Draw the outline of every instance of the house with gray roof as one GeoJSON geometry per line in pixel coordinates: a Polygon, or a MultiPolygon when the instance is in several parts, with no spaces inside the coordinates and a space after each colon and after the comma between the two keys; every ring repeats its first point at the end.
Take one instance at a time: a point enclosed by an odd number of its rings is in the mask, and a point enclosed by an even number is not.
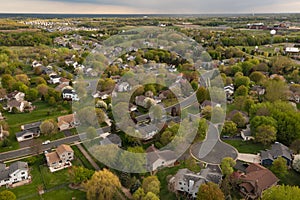
{"type": "Polygon", "coordinates": [[[30,178],[29,175],[29,171],[28,164],[25,162],[18,161],[13,163],[8,167],[4,164],[1,163],[0,166],[0,186],[7,185],[11,185],[22,181],[27,180],[30,178]]]}
{"type": "Polygon", "coordinates": [[[32,139],[40,136],[40,125],[43,123],[39,121],[40,122],[36,122],[29,124],[22,125],[21,128],[22,131],[17,133],[16,134],[17,141],[20,142],[32,139]]]}
{"type": "Polygon", "coordinates": [[[147,160],[147,166],[148,170],[153,172],[154,171],[161,168],[169,166],[173,166],[177,159],[175,152],[170,150],[162,150],[162,151],[157,149],[152,145],[146,150],[147,154],[146,158],[147,160]]]}
{"type": "Polygon", "coordinates": [[[274,143],[271,148],[272,149],[261,151],[261,164],[267,166],[268,166],[272,165],[273,161],[278,158],[281,157],[285,158],[288,166],[291,166],[292,162],[292,152],[289,148],[282,144],[278,142],[274,143]]]}
{"type": "Polygon", "coordinates": [[[222,179],[222,175],[221,170],[219,166],[209,165],[208,164],[207,168],[201,170],[200,173],[195,173],[187,169],[181,169],[177,172],[175,176],[171,178],[169,183],[174,191],[188,194],[191,197],[196,198],[200,186],[205,183],[212,182],[219,185],[221,183],[222,179]]]}
{"type": "Polygon", "coordinates": [[[122,141],[120,137],[118,135],[114,134],[111,134],[109,135],[102,140],[100,141],[100,145],[105,145],[114,144],[118,146],[119,147],[123,146],[122,145],[122,141]]]}

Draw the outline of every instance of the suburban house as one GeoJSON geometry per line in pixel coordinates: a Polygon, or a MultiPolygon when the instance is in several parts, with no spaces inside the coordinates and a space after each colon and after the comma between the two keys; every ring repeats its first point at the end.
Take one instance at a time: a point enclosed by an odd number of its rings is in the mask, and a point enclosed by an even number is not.
{"type": "Polygon", "coordinates": [[[118,135],[114,134],[110,134],[104,138],[100,141],[100,145],[105,145],[114,144],[118,146],[119,147],[123,146],[122,145],[122,141],[120,137],[118,135]]]}
{"type": "Polygon", "coordinates": [[[244,141],[254,140],[255,139],[253,135],[252,137],[251,128],[250,130],[250,125],[247,125],[247,128],[242,130],[241,131],[241,136],[244,141]]]}
{"type": "Polygon", "coordinates": [[[67,88],[62,91],[62,96],[64,100],[66,100],[79,101],[79,98],[77,94],[74,89],[71,89],[67,88]]]}
{"type": "Polygon", "coordinates": [[[260,96],[265,94],[266,91],[264,87],[257,85],[256,85],[251,88],[251,92],[249,93],[253,93],[260,96]]]}
{"type": "Polygon", "coordinates": [[[57,124],[60,131],[71,129],[76,127],[79,123],[75,117],[75,114],[71,114],[69,115],[61,116],[57,118],[58,123],[57,124]]]}
{"type": "Polygon", "coordinates": [[[177,159],[175,152],[174,152],[170,150],[163,150],[161,151],[155,148],[154,145],[152,145],[146,150],[147,156],[146,155],[147,163],[147,167],[149,171],[154,171],[160,168],[166,167],[169,166],[173,166],[177,159]]]}
{"type": "Polygon", "coordinates": [[[8,100],[12,100],[23,101],[25,97],[25,93],[17,91],[16,89],[15,91],[8,94],[7,93],[7,98],[8,100]]]}
{"type": "Polygon", "coordinates": [[[16,108],[19,112],[23,112],[27,109],[30,110],[34,109],[33,108],[30,102],[24,100],[25,96],[25,94],[23,92],[15,91],[7,95],[7,99],[8,99],[6,110],[9,110],[7,111],[12,112],[13,110],[13,108],[16,108]]]}
{"type": "Polygon", "coordinates": [[[74,158],[74,152],[72,148],[68,145],[63,144],[59,146],[58,146],[54,152],[52,152],[45,154],[45,155],[50,171],[53,172],[66,168],[72,166],[71,162],[74,158]]]}
{"type": "Polygon", "coordinates": [[[33,123],[24,125],[21,126],[21,132],[16,133],[16,137],[18,142],[20,142],[32,139],[40,136],[40,126],[42,122],[37,122],[33,123]]]}
{"type": "Polygon", "coordinates": [[[219,185],[220,184],[222,180],[222,176],[221,169],[217,166],[216,166],[211,165],[206,168],[201,170],[200,173],[195,173],[185,168],[186,169],[181,169],[177,172],[175,176],[170,179],[169,184],[174,192],[181,192],[185,193],[194,198],[196,198],[200,186],[205,183],[212,182],[219,185]]]}
{"type": "Polygon", "coordinates": [[[29,172],[28,164],[25,162],[18,161],[13,163],[8,167],[4,164],[1,163],[0,166],[0,186],[7,185],[9,186],[16,183],[30,179],[29,172]]]}
{"type": "Polygon", "coordinates": [[[50,78],[49,83],[54,84],[59,84],[60,83],[60,79],[61,77],[57,75],[51,75],[50,78]]]}
{"type": "Polygon", "coordinates": [[[231,85],[225,86],[224,89],[225,93],[227,97],[230,96],[232,96],[234,93],[234,87],[232,83],[231,85]]]}
{"type": "Polygon", "coordinates": [[[163,128],[161,127],[165,124],[148,124],[150,125],[138,126],[137,125],[136,131],[141,134],[141,138],[146,141],[147,140],[149,140],[153,138],[159,131],[160,130],[163,128]]]}
{"type": "Polygon", "coordinates": [[[226,119],[228,120],[232,120],[236,114],[241,114],[245,120],[246,124],[247,123],[249,122],[249,118],[247,114],[245,112],[237,110],[235,110],[231,111],[231,112],[227,114],[226,119]]]}
{"type": "Polygon", "coordinates": [[[292,152],[289,148],[282,144],[278,142],[276,142],[276,143],[272,145],[270,150],[261,151],[261,164],[265,166],[269,166],[272,165],[273,161],[279,157],[284,157],[282,158],[286,159],[288,167],[289,166],[291,166],[292,162],[292,152]]]}
{"type": "Polygon", "coordinates": [[[238,186],[242,195],[247,199],[257,199],[261,197],[264,190],[265,190],[273,186],[277,185],[277,184],[279,180],[271,171],[264,167],[258,164],[251,164],[246,168],[245,172],[234,172],[232,176],[238,182],[238,186]]]}
{"type": "Polygon", "coordinates": [[[206,100],[200,105],[201,109],[203,109],[208,106],[213,107],[211,108],[217,107],[221,107],[221,105],[217,103],[207,100],[206,100]]]}
{"type": "Polygon", "coordinates": [[[116,87],[117,92],[127,92],[131,90],[131,87],[129,83],[127,82],[121,82],[123,83],[119,83],[116,87]]]}
{"type": "Polygon", "coordinates": [[[140,106],[147,109],[150,107],[152,106],[150,105],[155,105],[156,103],[154,99],[141,95],[142,96],[137,96],[135,99],[135,104],[138,106],[140,106]]]}

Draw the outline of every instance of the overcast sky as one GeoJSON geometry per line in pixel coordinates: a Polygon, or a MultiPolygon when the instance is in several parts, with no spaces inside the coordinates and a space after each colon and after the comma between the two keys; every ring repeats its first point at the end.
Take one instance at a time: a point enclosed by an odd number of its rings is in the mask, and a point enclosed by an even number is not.
{"type": "Polygon", "coordinates": [[[103,14],[150,14],[163,13],[167,14],[171,13],[176,14],[190,14],[213,13],[271,13],[278,12],[282,13],[291,12],[300,12],[300,0],[1,0],[0,13],[80,13],[103,14]]]}

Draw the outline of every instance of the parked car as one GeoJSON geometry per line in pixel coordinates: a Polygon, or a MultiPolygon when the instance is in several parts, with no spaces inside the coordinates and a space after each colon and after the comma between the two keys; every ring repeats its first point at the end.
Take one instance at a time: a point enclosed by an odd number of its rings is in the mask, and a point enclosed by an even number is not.
{"type": "Polygon", "coordinates": [[[47,140],[45,141],[41,144],[46,145],[50,143],[50,140],[47,140]]]}

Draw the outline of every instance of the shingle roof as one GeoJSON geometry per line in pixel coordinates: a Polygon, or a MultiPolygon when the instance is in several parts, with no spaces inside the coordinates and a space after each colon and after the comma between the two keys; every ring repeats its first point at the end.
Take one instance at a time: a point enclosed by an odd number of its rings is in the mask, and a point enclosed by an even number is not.
{"type": "Polygon", "coordinates": [[[52,163],[61,161],[60,160],[60,159],[57,153],[58,152],[53,152],[49,153],[45,155],[48,162],[49,163],[51,164],[52,163]]]}
{"type": "Polygon", "coordinates": [[[63,144],[59,146],[56,148],[56,151],[59,156],[65,152],[73,152],[73,149],[68,145],[63,144]]]}

